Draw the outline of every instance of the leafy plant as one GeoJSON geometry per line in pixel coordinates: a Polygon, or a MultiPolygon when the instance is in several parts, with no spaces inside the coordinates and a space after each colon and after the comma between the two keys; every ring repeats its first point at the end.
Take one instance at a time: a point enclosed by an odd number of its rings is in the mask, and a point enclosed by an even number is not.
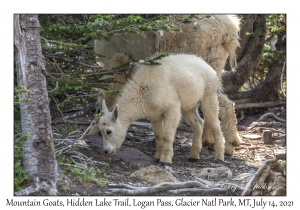
{"type": "Polygon", "coordinates": [[[21,184],[28,179],[27,173],[23,169],[21,166],[21,162],[20,161],[16,161],[18,162],[15,162],[14,167],[14,190],[20,190],[22,189],[21,184]]]}
{"type": "Polygon", "coordinates": [[[27,174],[25,170],[23,170],[21,163],[22,154],[22,150],[21,146],[22,142],[28,139],[30,137],[26,136],[25,137],[21,137],[17,143],[15,143],[14,156],[14,190],[20,190],[23,188],[22,186],[28,178],[27,174]]]}

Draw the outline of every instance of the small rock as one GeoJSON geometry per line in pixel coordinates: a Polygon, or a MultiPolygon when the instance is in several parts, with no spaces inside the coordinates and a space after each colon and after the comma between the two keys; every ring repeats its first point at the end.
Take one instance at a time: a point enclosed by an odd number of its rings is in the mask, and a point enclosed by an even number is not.
{"type": "Polygon", "coordinates": [[[209,178],[216,179],[227,178],[231,178],[232,176],[232,172],[228,167],[224,166],[220,167],[214,168],[205,168],[198,170],[200,169],[195,169],[195,170],[191,172],[191,174],[197,177],[202,178],[206,178],[211,179],[209,178]]]}
{"type": "Polygon", "coordinates": [[[286,160],[286,151],[284,150],[274,150],[274,153],[277,160],[286,160]]]}
{"type": "Polygon", "coordinates": [[[186,144],[180,144],[180,151],[185,153],[186,152],[190,152],[191,148],[192,147],[186,144]]]}
{"type": "Polygon", "coordinates": [[[243,135],[244,138],[251,139],[258,139],[263,138],[259,135],[253,134],[247,134],[243,135]]]}
{"type": "Polygon", "coordinates": [[[144,168],[142,168],[137,171],[136,171],[129,176],[131,177],[135,177],[140,179],[149,183],[158,184],[164,182],[178,182],[174,176],[168,171],[157,166],[151,165],[151,166],[144,168]]]}
{"type": "Polygon", "coordinates": [[[286,137],[284,136],[281,144],[282,146],[286,146],[286,137]]]}
{"type": "Polygon", "coordinates": [[[65,175],[63,178],[63,180],[67,182],[68,183],[72,183],[72,181],[69,177],[65,175]]]}
{"type": "Polygon", "coordinates": [[[263,133],[263,140],[264,144],[273,144],[273,142],[272,131],[268,130],[264,130],[263,133]]]}

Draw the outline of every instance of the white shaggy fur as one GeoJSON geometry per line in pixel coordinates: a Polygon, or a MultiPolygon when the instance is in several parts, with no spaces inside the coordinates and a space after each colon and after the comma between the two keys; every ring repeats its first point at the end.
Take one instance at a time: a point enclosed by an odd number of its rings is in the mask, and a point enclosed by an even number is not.
{"type": "Polygon", "coordinates": [[[220,88],[218,79],[215,71],[204,61],[200,58],[194,55],[171,55],[161,60],[162,65],[157,66],[147,65],[141,65],[137,67],[134,74],[124,87],[124,91],[117,101],[117,105],[109,112],[104,99],[102,105],[105,114],[99,119],[99,128],[103,137],[104,145],[104,151],[108,154],[114,154],[121,146],[125,138],[128,127],[133,121],[141,118],[148,117],[151,121],[156,140],[156,158],[165,163],[172,163],[173,151],[173,142],[176,130],[182,115],[184,120],[192,127],[194,134],[192,148],[189,157],[195,159],[199,159],[199,154],[202,147],[202,140],[203,122],[198,113],[198,107],[199,105],[205,117],[205,121],[212,131],[214,140],[215,158],[224,161],[224,146],[220,124],[218,117],[219,108],[218,101],[217,92],[220,88]]]}
{"type": "MultiPolygon", "coordinates": [[[[95,52],[106,56],[102,61],[106,68],[112,68],[124,63],[122,59],[126,58],[136,61],[143,60],[151,54],[158,53],[179,53],[194,54],[203,58],[216,72],[219,79],[221,78],[222,71],[228,57],[231,64],[234,65],[235,57],[235,50],[239,45],[239,29],[240,21],[235,15],[212,15],[208,18],[204,15],[198,15],[199,20],[195,19],[190,24],[186,24],[181,27],[183,33],[175,32],[165,32],[162,34],[158,32],[141,32],[141,34],[133,34],[114,36],[110,41],[100,40],[95,40],[95,52]]],[[[222,124],[222,130],[224,134],[226,142],[226,153],[232,155],[234,151],[233,145],[238,146],[241,140],[237,132],[236,126],[237,122],[235,114],[234,103],[227,98],[227,96],[219,92],[220,113],[220,117],[222,124]]],[[[123,85],[131,78],[132,72],[128,74],[123,73],[113,76],[120,82],[116,83],[111,83],[110,89],[115,90],[123,89],[123,85]]],[[[203,139],[210,144],[213,144],[212,134],[205,122],[204,129],[203,139]]],[[[105,97],[108,108],[111,108],[116,101],[117,95],[110,95],[105,97]]],[[[99,131],[97,123],[88,134],[97,134],[99,131]]],[[[101,108],[101,97],[97,102],[101,108]]]]}

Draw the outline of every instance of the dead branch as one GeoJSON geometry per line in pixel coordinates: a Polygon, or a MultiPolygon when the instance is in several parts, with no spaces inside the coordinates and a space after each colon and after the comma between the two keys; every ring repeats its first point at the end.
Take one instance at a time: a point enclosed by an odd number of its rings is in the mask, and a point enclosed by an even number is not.
{"type": "Polygon", "coordinates": [[[131,187],[127,185],[121,184],[110,184],[107,186],[114,188],[118,188],[116,189],[109,189],[114,195],[131,196],[153,195],[156,195],[162,193],[169,193],[170,190],[173,190],[185,188],[201,188],[206,189],[209,187],[197,181],[188,181],[186,182],[180,182],[176,183],[172,182],[165,182],[158,184],[154,186],[146,187],[131,187]]]}
{"type": "Polygon", "coordinates": [[[239,104],[235,105],[235,109],[240,109],[257,108],[274,107],[274,106],[283,105],[287,102],[284,101],[269,101],[271,102],[255,103],[239,104]]]}
{"type": "Polygon", "coordinates": [[[71,63],[75,63],[80,65],[86,67],[94,69],[101,69],[104,67],[99,66],[95,66],[88,64],[85,63],[81,61],[77,60],[64,57],[54,55],[44,54],[45,57],[51,58],[55,58],[63,60],[71,63]]]}
{"type": "Polygon", "coordinates": [[[250,126],[249,130],[250,129],[251,129],[255,127],[286,127],[286,123],[276,122],[253,122],[250,126]]]}
{"type": "Polygon", "coordinates": [[[282,122],[286,122],[287,121],[278,117],[273,113],[267,113],[263,115],[257,120],[260,121],[267,119],[265,118],[271,117],[275,120],[282,122]]]}
{"type": "Polygon", "coordinates": [[[228,196],[227,189],[218,188],[208,189],[201,189],[191,188],[193,189],[188,188],[186,189],[182,189],[170,190],[168,193],[168,195],[177,196],[184,195],[193,196],[191,195],[198,196],[228,196]]]}
{"type": "Polygon", "coordinates": [[[85,108],[82,107],[78,108],[73,107],[73,108],[65,110],[62,110],[62,113],[66,113],[75,112],[81,111],[85,108]]]}
{"type": "Polygon", "coordinates": [[[158,184],[154,186],[144,187],[135,187],[125,184],[109,184],[108,186],[112,188],[117,188],[115,189],[108,189],[112,195],[131,196],[157,195],[163,195],[161,194],[170,195],[198,195],[196,196],[210,195],[214,196],[221,195],[223,196],[228,195],[240,195],[244,189],[240,187],[235,188],[236,192],[234,190],[225,188],[216,187],[212,187],[208,184],[203,183],[198,181],[189,181],[185,182],[165,182],[158,184]]]}
{"type": "Polygon", "coordinates": [[[251,196],[272,195],[285,196],[286,194],[286,181],[284,173],[284,169],[282,169],[277,161],[278,160],[273,159],[265,162],[258,170],[252,178],[251,178],[242,194],[242,196],[248,196],[253,195],[251,196]]]}
{"type": "Polygon", "coordinates": [[[47,91],[48,93],[51,92],[52,92],[58,88],[58,81],[56,81],[56,85],[54,89],[47,91]]]}
{"type": "Polygon", "coordinates": [[[70,118],[78,117],[83,115],[86,113],[82,110],[80,111],[79,111],[74,114],[70,116],[66,116],[62,119],[66,120],[70,118]]]}
{"type": "Polygon", "coordinates": [[[52,125],[61,124],[69,123],[70,124],[85,125],[89,125],[92,123],[90,122],[81,122],[68,120],[64,121],[65,120],[56,120],[51,122],[52,125]]]}

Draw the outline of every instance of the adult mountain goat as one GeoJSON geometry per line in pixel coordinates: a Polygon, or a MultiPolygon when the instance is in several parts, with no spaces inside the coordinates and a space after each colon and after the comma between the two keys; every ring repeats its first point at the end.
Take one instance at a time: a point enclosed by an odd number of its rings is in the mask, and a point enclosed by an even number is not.
{"type": "MultiPolygon", "coordinates": [[[[239,45],[238,37],[240,20],[235,15],[198,15],[198,19],[194,19],[192,23],[188,24],[184,24],[181,28],[183,32],[168,32],[162,33],[156,32],[142,32],[139,34],[134,34],[115,36],[109,41],[101,40],[95,40],[95,52],[106,56],[102,61],[107,68],[113,68],[123,63],[115,60],[109,62],[118,52],[128,56],[134,61],[145,60],[150,54],[159,53],[179,53],[194,54],[201,57],[216,71],[218,79],[221,81],[222,70],[228,57],[231,65],[234,65],[235,57],[235,50],[239,45]]],[[[220,117],[222,124],[222,129],[225,139],[225,150],[227,154],[232,155],[234,151],[234,146],[240,145],[240,138],[237,132],[236,126],[237,122],[235,114],[234,103],[227,98],[228,97],[220,92],[218,94],[220,113],[220,117]]],[[[120,82],[116,83],[111,83],[110,89],[115,90],[123,89],[123,85],[132,77],[132,71],[127,74],[123,73],[113,75],[120,82]]],[[[213,145],[213,137],[209,127],[205,122],[203,136],[204,141],[210,145],[213,145]]],[[[111,108],[116,101],[117,95],[109,95],[105,97],[108,108],[111,108]]],[[[97,123],[91,130],[89,134],[96,134],[100,132],[97,123]]],[[[102,98],[98,98],[98,103],[100,107],[102,98]]]]}
{"type": "Polygon", "coordinates": [[[222,140],[222,133],[218,116],[219,109],[217,92],[220,90],[219,81],[215,71],[202,59],[194,55],[183,55],[171,55],[162,59],[159,66],[147,65],[140,65],[135,68],[132,78],[126,84],[123,89],[124,90],[111,112],[109,112],[104,99],[102,103],[104,114],[99,121],[99,129],[103,137],[103,148],[106,154],[114,154],[121,146],[125,138],[128,128],[133,121],[141,118],[148,117],[151,121],[156,141],[156,153],[155,158],[160,160],[163,163],[172,163],[173,151],[173,142],[176,130],[182,115],[185,121],[193,130],[193,142],[189,158],[194,159],[198,159],[202,146],[203,121],[198,114],[198,105],[202,111],[206,123],[212,131],[214,142],[215,158],[224,161],[224,144],[222,140]]]}

